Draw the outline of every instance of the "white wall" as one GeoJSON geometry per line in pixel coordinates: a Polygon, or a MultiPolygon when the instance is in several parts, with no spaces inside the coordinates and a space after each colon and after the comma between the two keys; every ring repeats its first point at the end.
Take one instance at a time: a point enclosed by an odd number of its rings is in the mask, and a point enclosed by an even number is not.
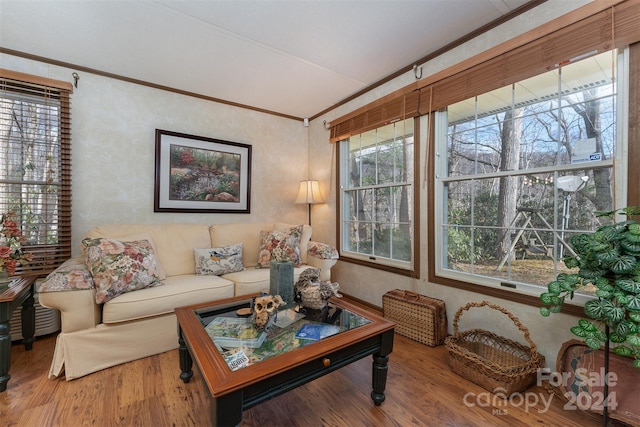
{"type": "MultiPolygon", "coordinates": [[[[80,71],[80,80],[71,97],[72,109],[72,131],[73,253],[79,253],[81,237],[93,226],[110,223],[195,222],[214,223],[280,221],[294,223],[307,223],[307,206],[294,204],[299,181],[307,178],[307,129],[302,122],[155,89],[80,71]],[[214,214],[154,213],[155,128],[252,145],[251,214],[214,214]]],[[[0,54],[0,68],[71,82],[73,70],[9,55],[0,54]]]]}
{"type": "MultiPolygon", "coordinates": [[[[457,309],[471,301],[489,300],[495,302],[518,316],[521,322],[530,330],[532,339],[546,358],[547,367],[555,367],[556,355],[563,342],[575,338],[568,329],[577,319],[566,315],[555,315],[550,318],[541,318],[538,307],[519,304],[428,282],[427,245],[429,237],[426,232],[428,195],[424,184],[426,141],[426,123],[423,118],[421,125],[419,170],[422,175],[416,184],[421,187],[421,240],[420,279],[415,279],[341,261],[332,269],[332,279],[340,283],[341,290],[376,306],[382,306],[382,296],[389,290],[398,288],[411,290],[441,299],[446,302],[449,327],[449,333],[453,332],[452,323],[457,309]]],[[[328,204],[315,207],[313,222],[323,226],[314,228],[315,239],[336,244],[336,221],[335,146],[329,143],[329,132],[324,129],[323,122],[338,118],[383,96],[415,82],[414,71],[410,71],[312,121],[309,135],[311,175],[327,186],[330,195],[328,204]]],[[[531,11],[480,36],[449,52],[422,65],[424,78],[541,25],[585,4],[590,1],[570,1],[550,0],[531,11]]],[[[490,330],[504,336],[523,341],[523,335],[504,314],[487,308],[471,309],[461,316],[460,330],[478,327],[490,330]]]]}

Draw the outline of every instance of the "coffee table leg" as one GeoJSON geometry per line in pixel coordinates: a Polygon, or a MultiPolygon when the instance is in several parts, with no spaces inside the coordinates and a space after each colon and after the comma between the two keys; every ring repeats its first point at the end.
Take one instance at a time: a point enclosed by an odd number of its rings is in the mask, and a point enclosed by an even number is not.
{"type": "Polygon", "coordinates": [[[382,355],[374,354],[373,357],[372,382],[372,389],[371,396],[376,406],[380,406],[385,399],[384,390],[385,392],[388,366],[389,355],[382,355]]]}
{"type": "Polygon", "coordinates": [[[179,362],[181,371],[180,378],[184,383],[188,383],[193,375],[192,366],[193,362],[180,329],[179,334],[179,362]]]}
{"type": "Polygon", "coordinates": [[[242,390],[239,390],[211,400],[211,418],[214,427],[228,427],[237,426],[242,422],[243,408],[243,394],[242,390]]]}
{"type": "Polygon", "coordinates": [[[31,350],[33,345],[35,332],[35,313],[33,289],[33,284],[28,298],[22,303],[21,318],[21,323],[23,340],[22,340],[25,350],[31,350]]]}

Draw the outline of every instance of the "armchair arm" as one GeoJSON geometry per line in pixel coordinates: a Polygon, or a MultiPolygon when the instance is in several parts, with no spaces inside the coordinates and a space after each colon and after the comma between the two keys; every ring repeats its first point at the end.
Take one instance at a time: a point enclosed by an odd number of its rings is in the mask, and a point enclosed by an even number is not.
{"type": "Polygon", "coordinates": [[[59,266],[45,278],[39,289],[40,293],[48,292],[69,291],[74,290],[91,289],[95,287],[92,276],[85,264],[84,257],[80,255],[69,259],[59,266]]]}
{"type": "Polygon", "coordinates": [[[338,259],[339,255],[337,250],[334,246],[321,242],[309,241],[307,248],[307,254],[320,259],[338,259]]]}
{"type": "Polygon", "coordinates": [[[309,241],[308,245],[307,254],[311,256],[307,256],[307,263],[311,266],[320,269],[320,280],[325,281],[331,281],[331,269],[336,263],[339,257],[337,249],[331,245],[319,242],[309,241]]]}
{"type": "Polygon", "coordinates": [[[39,288],[39,302],[42,306],[59,310],[61,314],[62,332],[65,333],[93,327],[100,323],[101,311],[101,306],[96,303],[94,282],[84,262],[83,256],[77,256],[66,261],[55,270],[47,276],[39,288]]]}

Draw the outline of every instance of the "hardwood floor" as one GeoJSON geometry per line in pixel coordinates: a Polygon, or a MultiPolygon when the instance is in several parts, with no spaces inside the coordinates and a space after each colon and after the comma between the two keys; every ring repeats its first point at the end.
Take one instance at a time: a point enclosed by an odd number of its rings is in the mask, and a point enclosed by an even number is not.
{"type": "MultiPolygon", "coordinates": [[[[528,389],[528,401],[542,397],[552,403],[547,411],[540,400],[537,405],[526,408],[524,402],[515,400],[510,404],[498,399],[488,406],[479,396],[490,396],[481,388],[452,373],[447,366],[447,352],[444,346],[433,348],[419,344],[396,334],[395,345],[390,359],[385,403],[376,408],[370,398],[371,358],[366,358],[283,395],[245,411],[242,426],[445,426],[570,426],[590,427],[603,425],[600,416],[579,411],[563,410],[564,401],[539,387],[528,389]]],[[[0,424],[7,426],[41,427],[48,426],[210,426],[208,393],[197,370],[190,383],[184,384],[179,378],[178,352],[175,350],[111,368],[68,382],[63,379],[49,380],[47,374],[55,343],[55,337],[37,338],[32,351],[26,352],[19,343],[12,346],[11,378],[6,392],[0,394],[0,424]]]]}

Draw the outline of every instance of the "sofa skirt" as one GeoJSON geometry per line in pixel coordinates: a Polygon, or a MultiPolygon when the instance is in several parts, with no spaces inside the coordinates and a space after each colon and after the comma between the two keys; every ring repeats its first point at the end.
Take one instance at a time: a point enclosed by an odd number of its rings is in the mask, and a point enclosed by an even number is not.
{"type": "MultiPolygon", "coordinates": [[[[62,333],[58,336],[52,362],[49,373],[49,378],[56,378],[64,375],[67,381],[75,379],[117,365],[178,348],[177,318],[174,313],[128,322],[121,324],[101,324],[94,328],[68,333],[62,333]]],[[[176,366],[177,374],[180,368],[176,366]]]]}

